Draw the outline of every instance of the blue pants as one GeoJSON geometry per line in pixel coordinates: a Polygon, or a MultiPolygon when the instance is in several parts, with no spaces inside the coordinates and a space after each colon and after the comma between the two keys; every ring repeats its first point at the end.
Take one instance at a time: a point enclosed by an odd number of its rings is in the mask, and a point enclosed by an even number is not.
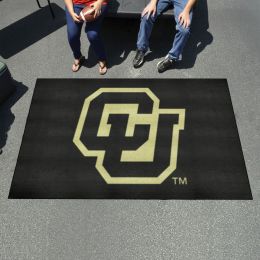
{"type": "MultiPolygon", "coordinates": [[[[107,10],[107,5],[103,5],[102,7],[101,14],[98,18],[98,19],[92,22],[87,22],[85,27],[85,31],[88,39],[95,52],[98,59],[98,61],[105,61],[106,59],[106,55],[104,45],[100,36],[101,25],[104,17],[107,10]]],[[[81,31],[83,24],[84,23],[78,23],[74,21],[66,8],[67,31],[68,35],[68,40],[73,53],[75,59],[79,59],[82,55],[81,52],[81,46],[80,39],[81,31]]],[[[83,5],[74,5],[74,12],[78,14],[79,14],[81,10],[86,6],[83,5]]]]}
{"type": "MultiPolygon", "coordinates": [[[[157,10],[154,16],[150,15],[150,16],[147,20],[147,15],[143,16],[141,19],[140,27],[138,35],[137,44],[137,48],[145,52],[149,49],[149,40],[153,27],[154,23],[158,16],[159,16],[164,12],[169,9],[170,5],[173,5],[174,9],[174,15],[176,23],[176,29],[177,31],[171,48],[168,54],[169,58],[176,60],[180,60],[185,45],[189,37],[190,33],[190,28],[185,28],[181,26],[178,20],[178,17],[185,7],[188,1],[189,0],[159,0],[157,4],[157,10]]],[[[190,20],[192,20],[192,12],[190,12],[190,20]]],[[[163,34],[162,39],[163,41],[163,34]]]]}

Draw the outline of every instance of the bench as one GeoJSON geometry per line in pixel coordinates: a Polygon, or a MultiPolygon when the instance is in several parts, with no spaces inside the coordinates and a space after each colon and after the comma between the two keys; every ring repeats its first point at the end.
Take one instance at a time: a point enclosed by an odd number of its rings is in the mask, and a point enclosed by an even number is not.
{"type": "MultiPolygon", "coordinates": [[[[51,5],[50,0],[47,0],[49,8],[51,14],[53,19],[55,18],[55,15],[51,5]]],[[[36,0],[37,4],[39,8],[43,8],[42,7],[40,3],[39,0],[36,0]]]]}
{"type": "MultiPolygon", "coordinates": [[[[143,9],[150,1],[151,0],[109,0],[108,18],[109,17],[130,18],[139,18],[143,9]]],[[[172,17],[173,14],[171,9],[166,12],[162,14],[163,17],[172,17]]],[[[52,17],[55,18],[55,15],[53,9],[51,5],[50,0],[47,0],[52,17]]],[[[40,9],[42,7],[40,3],[39,0],[36,0],[37,3],[40,9]]]]}
{"type": "MultiPolygon", "coordinates": [[[[109,2],[108,17],[130,18],[139,18],[144,8],[150,1],[151,0],[110,0],[109,2]]],[[[168,18],[173,16],[173,11],[171,10],[166,11],[162,16],[168,18]]]]}

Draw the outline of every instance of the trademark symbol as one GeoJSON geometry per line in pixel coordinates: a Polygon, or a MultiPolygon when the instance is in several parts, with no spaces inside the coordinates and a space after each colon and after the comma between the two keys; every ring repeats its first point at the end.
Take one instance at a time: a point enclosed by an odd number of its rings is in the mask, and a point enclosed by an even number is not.
{"type": "Polygon", "coordinates": [[[173,181],[174,181],[174,185],[187,185],[188,183],[187,177],[182,177],[184,178],[180,177],[172,177],[173,181]]]}

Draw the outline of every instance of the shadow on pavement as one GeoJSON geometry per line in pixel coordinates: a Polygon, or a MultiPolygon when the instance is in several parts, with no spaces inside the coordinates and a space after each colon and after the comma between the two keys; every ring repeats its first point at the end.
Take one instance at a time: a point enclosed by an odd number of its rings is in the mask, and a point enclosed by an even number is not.
{"type": "Polygon", "coordinates": [[[51,5],[56,17],[55,19],[52,19],[50,11],[48,5],[27,16],[0,30],[0,55],[5,59],[9,58],[32,45],[33,44],[38,41],[57,30],[66,24],[64,9],[53,3],[51,5]]]}
{"type": "MultiPolygon", "coordinates": [[[[136,49],[136,40],[139,29],[140,19],[123,19],[106,17],[102,29],[102,35],[106,47],[108,59],[108,66],[111,67],[121,64],[126,59],[130,52],[136,49]]],[[[194,16],[192,26],[192,33],[183,53],[183,60],[176,64],[175,68],[179,69],[192,68],[196,61],[197,55],[205,49],[207,45],[211,44],[213,40],[213,36],[208,31],[209,28],[207,0],[200,0],[194,11],[194,16]]],[[[174,17],[170,18],[162,18],[164,17],[158,19],[154,26],[150,41],[150,51],[146,56],[146,61],[148,62],[160,58],[165,57],[172,45],[175,33],[175,21],[173,21],[174,17]]],[[[86,67],[94,67],[97,63],[96,57],[92,48],[90,46],[88,54],[88,58],[85,64],[86,67]]]]}
{"type": "MultiPolygon", "coordinates": [[[[102,29],[102,37],[104,41],[105,47],[107,52],[108,66],[110,68],[116,65],[122,64],[131,51],[135,49],[136,36],[138,32],[139,20],[135,19],[128,19],[114,18],[106,17],[102,29]]],[[[92,67],[96,65],[97,61],[96,56],[92,47],[90,46],[88,53],[88,58],[84,65],[87,67],[92,67]]]]}
{"type": "MultiPolygon", "coordinates": [[[[63,9],[55,4],[51,4],[56,18],[52,19],[48,5],[14,23],[0,30],[0,56],[7,59],[18,53],[38,41],[60,28],[66,24],[65,14],[63,9]]],[[[107,17],[104,21],[102,29],[102,33],[107,51],[108,59],[108,66],[111,67],[121,64],[126,59],[130,52],[136,49],[136,40],[139,28],[140,19],[126,19],[107,17]]],[[[213,37],[208,31],[209,26],[208,17],[208,11],[207,0],[200,0],[195,10],[192,28],[192,34],[183,53],[183,61],[176,64],[176,68],[190,68],[194,66],[198,54],[208,45],[213,41],[213,37]]],[[[155,24],[150,41],[150,46],[151,52],[147,54],[146,61],[150,61],[155,59],[164,57],[171,47],[175,32],[174,27],[173,17],[165,19],[158,19],[158,22],[155,24]]],[[[97,60],[92,48],[90,47],[88,52],[88,59],[84,65],[88,67],[96,66],[97,60]]],[[[114,13],[118,9],[119,5],[117,1],[113,0],[114,13]]]]}
{"type": "Polygon", "coordinates": [[[16,88],[15,92],[0,106],[0,154],[2,153],[2,149],[5,145],[8,137],[8,132],[10,128],[14,121],[15,117],[11,110],[12,106],[27,92],[28,88],[20,82],[18,82],[14,80],[14,84],[16,88]]]}

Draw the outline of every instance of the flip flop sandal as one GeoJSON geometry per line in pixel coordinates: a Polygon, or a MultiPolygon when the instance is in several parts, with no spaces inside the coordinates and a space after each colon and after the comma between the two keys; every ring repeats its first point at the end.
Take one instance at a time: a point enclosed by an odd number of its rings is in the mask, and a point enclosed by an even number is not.
{"type": "Polygon", "coordinates": [[[101,75],[105,75],[107,71],[107,69],[106,62],[104,61],[102,66],[99,61],[98,65],[99,63],[99,74],[101,75]],[[102,70],[105,69],[104,71],[102,70]]]}
{"type": "Polygon", "coordinates": [[[73,64],[75,69],[76,66],[78,68],[74,70],[73,68],[72,71],[75,72],[79,71],[80,67],[81,67],[85,60],[85,57],[83,56],[81,56],[78,62],[79,63],[75,63],[75,60],[73,64]]]}

